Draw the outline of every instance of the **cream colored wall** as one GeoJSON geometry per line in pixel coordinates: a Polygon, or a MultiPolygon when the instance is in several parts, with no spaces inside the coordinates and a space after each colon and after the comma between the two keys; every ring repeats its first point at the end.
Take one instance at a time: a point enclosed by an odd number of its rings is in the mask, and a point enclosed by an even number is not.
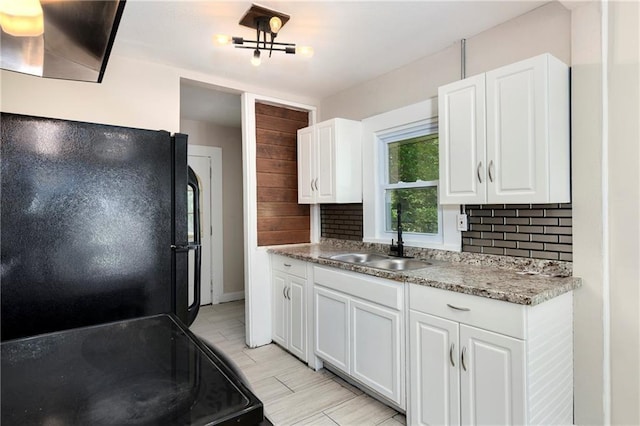
{"type": "MultiPolygon", "coordinates": [[[[432,98],[437,95],[437,88],[442,85],[460,79],[461,46],[457,43],[448,48],[374,79],[323,99],[320,104],[320,119],[324,120],[336,117],[355,119],[362,119],[432,98]]],[[[471,76],[488,70],[547,52],[552,54],[568,64],[571,64],[571,13],[558,2],[552,2],[514,19],[479,34],[467,37],[466,75],[471,76]]]]}
{"type": "Polygon", "coordinates": [[[640,3],[636,1],[609,1],[609,58],[608,62],[609,82],[609,170],[609,217],[611,326],[611,424],[640,425],[640,171],[640,3]]]}
{"type": "Polygon", "coordinates": [[[179,129],[179,80],[176,76],[176,70],[162,66],[111,56],[102,84],[46,79],[2,70],[1,102],[2,111],[22,114],[142,128],[155,130],[162,129],[174,132],[179,129]]]}
{"type": "Polygon", "coordinates": [[[142,128],[155,130],[161,129],[177,133],[180,129],[180,79],[183,78],[216,86],[233,89],[239,92],[249,92],[300,103],[316,104],[317,100],[289,93],[277,92],[265,87],[258,87],[246,82],[241,82],[177,68],[132,59],[112,54],[108,64],[103,82],[99,84],[47,79],[2,70],[0,76],[0,108],[5,112],[142,128]]]}
{"type": "MultiPolygon", "coordinates": [[[[223,224],[223,244],[224,250],[223,263],[223,293],[230,293],[244,291],[244,257],[243,202],[242,149],[242,137],[240,128],[220,126],[203,122],[183,119],[180,126],[181,132],[189,135],[188,144],[218,147],[222,148],[223,224]]],[[[216,204],[215,199],[212,204],[216,204]]]]}
{"type": "Polygon", "coordinates": [[[574,274],[583,278],[583,286],[575,295],[574,342],[575,358],[575,424],[640,424],[640,172],[640,33],[640,7],[638,2],[602,2],[593,1],[572,9],[572,161],[574,274]],[[608,60],[602,64],[602,40],[607,40],[608,60]],[[607,25],[603,27],[601,8],[607,7],[609,18],[607,25]]]}
{"type": "Polygon", "coordinates": [[[580,425],[591,424],[603,424],[604,415],[603,396],[604,387],[603,366],[603,267],[603,222],[602,205],[603,201],[601,188],[602,176],[601,152],[602,148],[602,67],[600,41],[601,37],[600,12],[598,4],[595,2],[572,11],[572,139],[573,273],[583,279],[583,287],[574,293],[574,392],[575,422],[580,425]]]}

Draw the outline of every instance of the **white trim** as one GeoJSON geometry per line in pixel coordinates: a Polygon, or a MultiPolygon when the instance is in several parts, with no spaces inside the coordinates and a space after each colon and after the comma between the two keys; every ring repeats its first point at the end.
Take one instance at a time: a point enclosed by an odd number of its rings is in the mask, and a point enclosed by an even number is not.
{"type": "MultiPolygon", "coordinates": [[[[437,115],[438,102],[436,97],[428,100],[364,119],[362,123],[363,175],[363,220],[364,242],[388,244],[392,241],[387,234],[380,231],[384,225],[384,218],[380,214],[383,208],[384,200],[377,195],[381,184],[380,180],[382,175],[380,171],[383,155],[379,140],[390,132],[401,132],[407,128],[407,134],[412,134],[410,129],[420,126],[424,126],[425,121],[434,119],[437,115]]],[[[461,248],[461,235],[456,226],[456,217],[459,211],[459,206],[455,205],[441,206],[442,212],[442,217],[440,221],[443,231],[442,236],[438,241],[429,241],[422,238],[418,240],[411,238],[411,234],[405,234],[404,242],[408,246],[427,248],[435,248],[459,252],[461,248]]]]}
{"type": "Polygon", "coordinates": [[[219,302],[217,303],[223,303],[235,301],[244,299],[245,297],[245,292],[243,291],[239,291],[235,292],[223,293],[219,298],[219,302]]]}
{"type": "Polygon", "coordinates": [[[610,305],[611,301],[610,274],[610,242],[609,219],[609,146],[608,83],[608,55],[609,7],[608,0],[602,0],[601,7],[601,30],[602,92],[602,147],[601,156],[602,178],[601,182],[602,200],[602,217],[603,265],[602,277],[603,283],[603,296],[602,300],[603,316],[603,405],[604,424],[611,424],[611,321],[610,305]]]}
{"type": "MultiPolygon", "coordinates": [[[[243,188],[244,231],[245,237],[244,245],[245,257],[244,261],[245,279],[245,304],[246,344],[250,347],[255,347],[271,343],[271,290],[269,258],[266,247],[257,247],[257,184],[256,161],[256,136],[255,105],[256,101],[309,111],[309,123],[315,123],[316,117],[316,107],[284,100],[245,92],[241,96],[242,128],[243,188]]],[[[315,227],[319,226],[319,220],[316,219],[315,227]]]]}

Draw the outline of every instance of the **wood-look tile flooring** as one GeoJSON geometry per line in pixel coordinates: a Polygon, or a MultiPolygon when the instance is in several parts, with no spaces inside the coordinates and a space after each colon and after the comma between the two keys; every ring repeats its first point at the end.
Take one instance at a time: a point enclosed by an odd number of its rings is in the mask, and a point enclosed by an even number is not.
{"type": "Polygon", "coordinates": [[[295,357],[275,344],[271,344],[252,349],[248,348],[245,344],[244,301],[202,307],[195,322],[190,328],[195,334],[213,344],[233,360],[245,375],[256,394],[264,404],[266,417],[275,425],[346,425],[372,425],[395,426],[405,424],[405,416],[370,397],[333,374],[326,370],[314,371],[295,357]]]}

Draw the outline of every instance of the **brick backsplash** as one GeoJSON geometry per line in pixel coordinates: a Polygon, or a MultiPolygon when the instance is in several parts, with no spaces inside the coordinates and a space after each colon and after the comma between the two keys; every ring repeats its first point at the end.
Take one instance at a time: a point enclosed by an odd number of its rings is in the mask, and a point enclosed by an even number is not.
{"type": "Polygon", "coordinates": [[[464,207],[468,216],[469,230],[462,233],[462,251],[480,253],[555,260],[572,261],[572,204],[522,204],[520,205],[468,205],[464,207]]]}
{"type": "Polygon", "coordinates": [[[321,236],[327,238],[331,238],[362,241],[363,235],[363,208],[362,204],[323,204],[321,207],[321,236]]]}
{"type": "MultiPolygon", "coordinates": [[[[572,204],[520,204],[518,205],[468,205],[464,207],[468,217],[469,231],[462,233],[462,252],[468,252],[567,261],[572,261],[572,204]]],[[[321,236],[327,238],[362,241],[363,233],[363,204],[322,204],[321,209],[321,236]]]]}

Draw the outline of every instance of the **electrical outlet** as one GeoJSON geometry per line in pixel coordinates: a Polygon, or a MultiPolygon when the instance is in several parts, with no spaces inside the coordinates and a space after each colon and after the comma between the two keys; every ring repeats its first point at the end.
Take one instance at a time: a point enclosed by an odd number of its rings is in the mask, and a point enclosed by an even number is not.
{"type": "Polygon", "coordinates": [[[467,231],[468,224],[467,219],[467,215],[465,214],[458,214],[457,217],[457,229],[460,231],[467,231]]]}

